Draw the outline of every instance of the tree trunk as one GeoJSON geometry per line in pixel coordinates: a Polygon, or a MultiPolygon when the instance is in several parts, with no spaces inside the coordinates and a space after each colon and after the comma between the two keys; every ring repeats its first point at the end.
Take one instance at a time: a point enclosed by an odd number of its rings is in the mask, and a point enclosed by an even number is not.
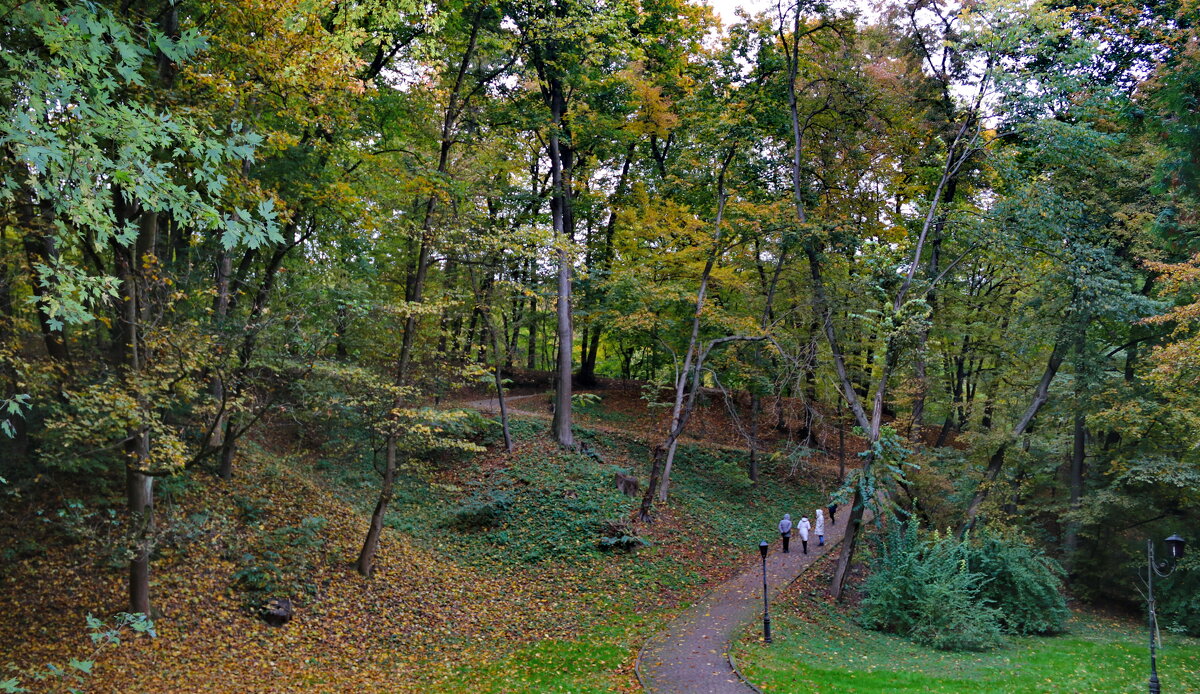
{"type": "Polygon", "coordinates": [[[556,387],[552,428],[552,435],[561,446],[571,449],[575,446],[572,424],[573,335],[571,297],[571,259],[568,246],[572,240],[569,224],[571,198],[568,181],[564,180],[564,164],[567,158],[559,137],[566,109],[564,87],[558,78],[550,78],[548,92],[552,119],[549,141],[551,172],[553,185],[552,214],[555,241],[559,246],[557,253],[557,336],[556,387]]]}
{"type": "MultiPolygon", "coordinates": [[[[149,578],[154,529],[153,520],[153,477],[147,474],[150,456],[150,436],[147,428],[138,427],[129,431],[128,456],[126,464],[126,493],[134,544],[130,561],[128,591],[131,611],[151,616],[149,578]]],[[[139,276],[135,255],[137,246],[126,248],[114,240],[112,246],[120,279],[120,292],[117,304],[121,337],[120,342],[126,375],[131,389],[144,365],[139,332],[144,294],[139,289],[139,276]]],[[[114,197],[117,201],[118,219],[126,218],[121,190],[114,190],[114,197]]],[[[150,226],[140,219],[142,231],[150,226]]]]}
{"type": "MultiPolygon", "coordinates": [[[[473,58],[483,14],[482,10],[476,12],[468,42],[461,59],[442,119],[440,135],[437,181],[444,180],[448,169],[449,153],[455,141],[455,127],[462,110],[461,95],[464,79],[473,58]]],[[[406,290],[406,300],[412,303],[422,303],[428,272],[433,241],[433,217],[436,205],[437,195],[429,195],[426,201],[421,229],[415,274],[406,290]]],[[[418,320],[417,315],[410,313],[405,321],[399,364],[399,379],[402,384],[407,383],[418,320]]]]}
{"type": "MultiPolygon", "coordinates": [[[[715,229],[712,247],[701,275],[693,316],[689,343],[683,366],[676,379],[675,398],[670,426],[664,447],[666,451],[658,497],[662,503],[668,499],[670,476],[677,442],[690,416],[699,384],[699,375],[704,355],[700,353],[699,335],[702,314],[707,296],[708,283],[717,258],[722,237],[722,223],[725,204],[725,175],[735,153],[731,146],[722,164],[717,182],[717,211],[714,224],[715,229]],[[691,387],[686,411],[683,407],[685,393],[690,379],[691,387]]],[[[653,484],[647,487],[647,496],[651,498],[655,491],[653,484]]],[[[646,507],[645,516],[650,511],[646,507]]]]}
{"type": "MultiPolygon", "coordinates": [[[[1083,490],[1084,467],[1086,456],[1086,435],[1085,418],[1082,411],[1077,410],[1074,416],[1073,429],[1073,447],[1068,478],[1069,496],[1069,511],[1076,514],[1080,509],[1083,490]]],[[[1067,521],[1064,536],[1064,554],[1067,560],[1068,570],[1073,569],[1078,548],[1078,535],[1080,528],[1078,520],[1072,518],[1067,521]]]]}
{"type": "Polygon", "coordinates": [[[1008,437],[1008,442],[1001,444],[991,457],[983,479],[979,485],[967,509],[965,519],[959,529],[959,537],[973,528],[980,507],[987,496],[993,483],[997,478],[1002,468],[1007,447],[1011,441],[1015,441],[1029,428],[1038,412],[1048,399],[1048,390],[1063,360],[1063,351],[1059,344],[1056,344],[1045,370],[1035,391],[1032,399],[1024,414],[1011,431],[1008,437]]]}
{"type": "Polygon", "coordinates": [[[757,483],[759,478],[759,465],[757,456],[758,446],[758,421],[761,409],[761,396],[756,393],[751,395],[750,418],[750,425],[749,446],[750,450],[748,466],[748,475],[752,483],[757,483]]]}
{"type": "MultiPolygon", "coordinates": [[[[128,583],[130,611],[151,617],[150,586],[150,561],[154,530],[153,507],[153,488],[154,478],[132,467],[127,467],[127,502],[131,521],[134,525],[134,545],[129,567],[128,583]]],[[[131,453],[137,463],[145,463],[149,456],[149,432],[140,432],[130,444],[131,453]]]]}
{"type": "MultiPolygon", "coordinates": [[[[593,303],[598,305],[603,303],[605,296],[602,287],[610,271],[613,254],[612,247],[617,217],[617,206],[625,191],[630,166],[636,149],[636,142],[630,142],[627,148],[617,185],[609,202],[609,215],[606,223],[602,245],[591,272],[595,275],[594,284],[599,288],[594,292],[593,303]]],[[[602,326],[597,323],[591,327],[589,339],[584,339],[579,376],[582,384],[592,386],[595,382],[595,370],[601,338],[603,331],[602,326]]]]}
{"type": "Polygon", "coordinates": [[[385,467],[379,498],[371,518],[369,529],[355,567],[363,577],[371,578],[374,567],[374,559],[377,552],[388,506],[393,495],[396,466],[397,445],[395,435],[389,435],[386,440],[385,467]]]}
{"type": "Polygon", "coordinates": [[[65,363],[70,360],[64,337],[64,330],[52,328],[51,316],[47,313],[43,299],[47,294],[48,287],[44,286],[37,270],[37,264],[52,265],[58,256],[58,250],[53,238],[42,231],[43,225],[50,222],[41,218],[52,213],[45,205],[39,207],[31,202],[23,202],[17,206],[21,224],[24,228],[23,245],[30,272],[30,285],[35,303],[35,310],[47,354],[54,362],[65,363]]]}
{"type": "Polygon", "coordinates": [[[838,428],[838,461],[839,465],[838,482],[839,486],[844,484],[846,469],[845,442],[845,423],[843,417],[843,407],[841,401],[839,401],[837,410],[838,428]]]}
{"type": "MultiPolygon", "coordinates": [[[[215,293],[213,309],[214,321],[217,328],[222,327],[227,317],[231,298],[230,284],[232,268],[232,256],[228,251],[222,250],[217,260],[215,280],[215,293]]],[[[225,384],[222,376],[214,375],[210,378],[209,389],[210,395],[218,405],[219,411],[217,420],[211,428],[211,433],[206,445],[211,448],[224,448],[224,432],[228,415],[225,409],[225,384]]]]}
{"type": "MultiPolygon", "coordinates": [[[[527,369],[531,371],[536,370],[537,362],[537,342],[538,324],[537,299],[535,294],[529,297],[529,310],[527,348],[527,369]]],[[[533,261],[530,261],[530,270],[529,274],[531,286],[536,282],[536,267],[533,261]]]]}
{"type": "MultiPolygon", "coordinates": [[[[910,423],[907,436],[911,439],[915,437],[923,441],[924,414],[928,389],[926,356],[928,347],[929,327],[925,326],[919,331],[917,345],[915,352],[914,375],[916,386],[910,423]]],[[[945,227],[949,214],[944,212],[937,215],[932,232],[930,257],[927,266],[926,276],[932,282],[939,274],[941,244],[945,227]]],[[[957,195],[958,175],[956,171],[947,182],[944,195],[944,199],[947,204],[952,203],[957,195]]],[[[932,286],[927,293],[926,298],[932,312],[936,307],[937,295],[932,286]]]]}
{"type": "Polygon", "coordinates": [[[845,528],[842,543],[842,550],[839,555],[834,574],[828,593],[835,600],[840,600],[842,595],[858,539],[865,508],[859,492],[856,488],[853,498],[851,508],[845,528]]]}

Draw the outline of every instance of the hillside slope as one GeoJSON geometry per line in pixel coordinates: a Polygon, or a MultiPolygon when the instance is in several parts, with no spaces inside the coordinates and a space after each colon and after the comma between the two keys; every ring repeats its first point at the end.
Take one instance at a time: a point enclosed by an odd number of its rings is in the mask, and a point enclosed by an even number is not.
{"type": "MultiPolygon", "coordinates": [[[[543,422],[515,421],[518,446],[512,455],[496,449],[494,426],[482,435],[490,450],[473,458],[441,460],[409,470],[399,483],[374,579],[362,579],[351,569],[378,483],[369,455],[329,457],[276,424],[270,439],[249,447],[232,484],[199,474],[167,484],[162,524],[171,527],[154,565],[158,639],[137,638],[101,654],[89,690],[131,692],[430,691],[629,691],[636,687],[631,667],[639,644],[687,602],[746,562],[759,539],[771,539],[778,515],[816,506],[818,480],[787,480],[782,467],[768,462],[759,486],[745,479],[743,455],[725,449],[681,448],[671,500],[654,525],[640,527],[650,545],[632,553],[601,549],[606,523],[627,517],[638,500],[620,495],[612,484],[616,469],[638,469],[647,458],[643,443],[608,432],[579,431],[598,456],[560,452],[542,436],[543,422]],[[249,602],[284,595],[294,597],[299,608],[291,624],[273,629],[251,615],[249,602]]],[[[123,609],[123,568],[111,549],[116,543],[104,513],[45,523],[22,523],[20,506],[9,504],[0,550],[8,560],[0,578],[1,657],[20,673],[88,654],[85,615],[109,616],[123,609]]],[[[40,491],[39,506],[48,506],[51,490],[40,491]]]]}

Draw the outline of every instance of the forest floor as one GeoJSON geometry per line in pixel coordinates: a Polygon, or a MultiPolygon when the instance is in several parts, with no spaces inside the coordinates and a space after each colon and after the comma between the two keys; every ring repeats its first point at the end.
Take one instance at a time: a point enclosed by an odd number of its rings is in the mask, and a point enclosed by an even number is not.
{"type": "MultiPolygon", "coordinates": [[[[604,522],[628,517],[639,500],[615,492],[613,471],[643,469],[651,430],[625,425],[657,411],[623,411],[632,400],[607,392],[576,430],[601,459],[561,451],[547,442],[541,417],[514,417],[515,452],[503,453],[491,428],[483,455],[442,460],[404,471],[393,502],[373,579],[362,579],[352,568],[379,486],[370,457],[311,445],[309,433],[283,421],[269,423],[259,440],[246,442],[230,484],[203,473],[159,482],[159,524],[167,530],[153,562],[152,590],[158,638],[132,638],[99,654],[87,691],[120,692],[554,692],[630,692],[638,689],[633,663],[643,642],[711,587],[744,569],[783,512],[815,507],[828,484],[828,461],[793,477],[784,461],[763,458],[763,481],[753,486],[745,476],[745,451],[686,443],[680,450],[669,503],[659,508],[656,522],[640,529],[650,545],[630,554],[600,550],[604,522]],[[292,595],[299,605],[294,619],[281,629],[264,625],[247,607],[250,586],[263,586],[274,595],[292,595]]],[[[94,655],[85,626],[87,614],[105,618],[125,609],[124,557],[118,532],[120,486],[115,479],[107,494],[84,497],[69,486],[31,487],[23,498],[8,498],[0,514],[0,669],[0,681],[14,675],[27,685],[46,665],[94,655]]],[[[694,427],[720,418],[703,406],[694,427]]]]}

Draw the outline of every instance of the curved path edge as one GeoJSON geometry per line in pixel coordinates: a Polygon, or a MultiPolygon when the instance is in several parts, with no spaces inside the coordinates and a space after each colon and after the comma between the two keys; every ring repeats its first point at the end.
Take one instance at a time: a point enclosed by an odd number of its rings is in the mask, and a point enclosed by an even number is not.
{"type": "MultiPolygon", "coordinates": [[[[751,567],[716,587],[697,603],[683,611],[664,628],[643,643],[635,664],[635,673],[642,688],[650,694],[761,694],[760,690],[741,674],[731,652],[732,639],[742,627],[762,613],[762,575],[760,562],[754,562],[751,567]]],[[[799,578],[816,560],[840,545],[844,530],[844,519],[842,525],[828,525],[825,547],[817,547],[814,533],[808,555],[800,554],[798,537],[790,554],[783,555],[778,542],[774,543],[767,564],[769,598],[773,600],[799,578]]]]}

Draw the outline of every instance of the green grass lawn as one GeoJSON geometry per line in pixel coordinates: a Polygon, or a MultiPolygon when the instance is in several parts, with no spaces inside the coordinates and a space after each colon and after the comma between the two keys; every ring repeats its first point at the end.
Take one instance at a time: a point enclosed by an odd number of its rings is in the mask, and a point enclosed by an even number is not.
{"type": "MultiPolygon", "coordinates": [[[[1011,638],[1007,647],[984,653],[948,653],[928,649],[898,637],[860,629],[841,614],[832,613],[823,603],[802,599],[791,604],[789,612],[774,617],[774,643],[766,647],[751,628],[733,650],[742,673],[765,692],[792,693],[827,692],[942,692],[958,694],[1058,692],[1145,692],[1148,679],[1148,653],[1145,629],[1139,622],[1083,613],[1071,618],[1068,634],[1052,637],[1011,638]],[[801,608],[814,620],[806,622],[795,613],[801,608]]],[[[1158,667],[1163,693],[1200,692],[1200,641],[1164,632],[1158,667]]]]}

